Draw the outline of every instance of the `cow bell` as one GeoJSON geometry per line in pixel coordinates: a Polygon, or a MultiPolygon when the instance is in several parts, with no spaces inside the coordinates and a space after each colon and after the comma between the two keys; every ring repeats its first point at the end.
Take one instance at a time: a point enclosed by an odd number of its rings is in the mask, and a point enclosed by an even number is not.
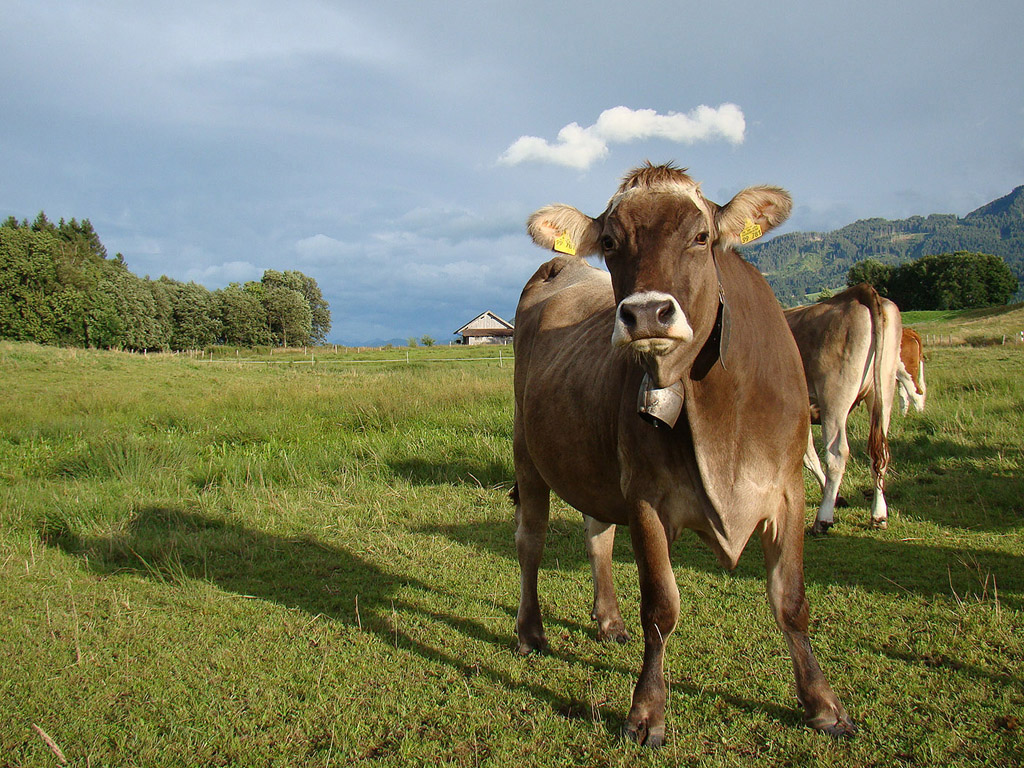
{"type": "Polygon", "coordinates": [[[655,388],[649,375],[645,374],[640,388],[638,400],[638,414],[646,421],[656,427],[663,427],[672,428],[676,423],[683,408],[684,394],[681,382],[677,381],[665,388],[655,388]]]}

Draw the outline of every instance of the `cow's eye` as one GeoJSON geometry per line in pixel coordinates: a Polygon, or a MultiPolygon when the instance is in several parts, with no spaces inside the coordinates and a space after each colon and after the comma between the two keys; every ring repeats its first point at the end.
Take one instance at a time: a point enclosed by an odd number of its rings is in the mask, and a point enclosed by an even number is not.
{"type": "Polygon", "coordinates": [[[614,250],[616,246],[615,240],[612,236],[605,234],[600,239],[599,244],[603,252],[609,252],[614,250]]]}
{"type": "Polygon", "coordinates": [[[696,236],[694,241],[696,245],[703,246],[707,244],[709,240],[709,232],[701,232],[696,236]]]}

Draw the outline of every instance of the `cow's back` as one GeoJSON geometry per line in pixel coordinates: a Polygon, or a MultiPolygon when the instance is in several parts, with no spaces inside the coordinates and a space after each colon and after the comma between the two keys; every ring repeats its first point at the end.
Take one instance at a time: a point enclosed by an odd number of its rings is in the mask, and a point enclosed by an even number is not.
{"type": "Polygon", "coordinates": [[[640,375],[610,343],[615,307],[609,275],[577,258],[558,257],[544,264],[525,285],[516,313],[515,355],[516,441],[525,448],[546,484],[569,504],[591,516],[625,523],[625,509],[621,494],[617,446],[619,417],[623,406],[623,393],[632,382],[634,410],[640,375]]]}
{"type": "Polygon", "coordinates": [[[785,310],[786,319],[799,349],[812,405],[851,399],[858,401],[869,391],[872,384],[871,368],[867,365],[872,353],[873,341],[873,326],[869,298],[858,292],[847,291],[839,295],[816,304],[797,307],[785,310]]]}

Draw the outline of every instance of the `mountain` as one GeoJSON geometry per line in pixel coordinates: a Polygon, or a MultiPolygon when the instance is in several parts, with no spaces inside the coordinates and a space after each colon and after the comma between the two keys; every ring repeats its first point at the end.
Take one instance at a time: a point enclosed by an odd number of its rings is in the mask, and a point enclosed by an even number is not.
{"type": "Polygon", "coordinates": [[[835,290],[844,287],[849,269],[855,262],[870,258],[889,264],[898,264],[928,255],[963,251],[987,253],[1003,257],[1022,285],[1016,300],[1024,299],[1024,186],[1019,186],[1009,194],[983,206],[961,218],[951,214],[934,214],[893,221],[879,218],[865,219],[829,233],[805,232],[786,233],[766,242],[743,247],[743,256],[764,273],[780,301],[785,305],[804,303],[807,296],[825,289],[835,290]]]}

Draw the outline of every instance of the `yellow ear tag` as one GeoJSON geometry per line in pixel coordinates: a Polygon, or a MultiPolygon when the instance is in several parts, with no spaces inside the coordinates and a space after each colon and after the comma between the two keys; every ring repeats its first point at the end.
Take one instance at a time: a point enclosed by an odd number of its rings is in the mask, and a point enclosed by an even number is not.
{"type": "Polygon", "coordinates": [[[746,244],[761,237],[763,234],[762,228],[758,224],[754,223],[751,219],[747,219],[743,230],[741,231],[740,236],[741,244],[746,244]]]}
{"type": "Polygon", "coordinates": [[[569,237],[567,232],[564,232],[557,237],[553,245],[553,250],[562,253],[574,256],[576,255],[576,247],[569,237]]]}

